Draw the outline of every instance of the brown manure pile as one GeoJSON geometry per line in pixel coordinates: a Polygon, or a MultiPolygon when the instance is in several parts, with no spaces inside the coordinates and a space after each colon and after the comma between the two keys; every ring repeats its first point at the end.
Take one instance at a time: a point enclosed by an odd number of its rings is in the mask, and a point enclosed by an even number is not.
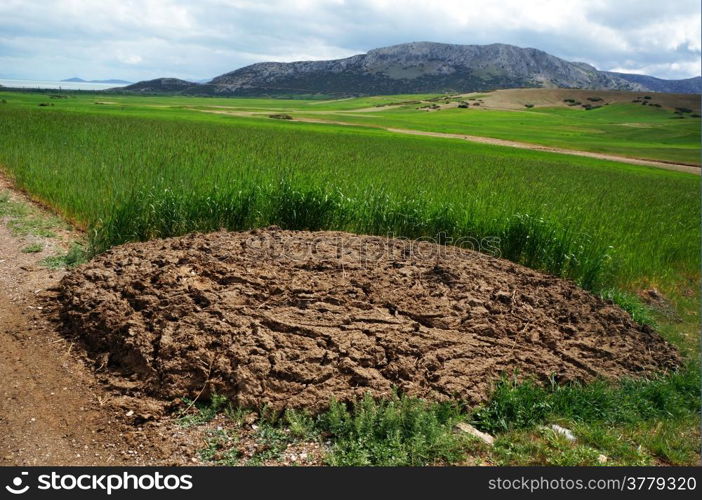
{"type": "Polygon", "coordinates": [[[625,311],[564,281],[485,254],[435,244],[333,232],[295,232],[271,228],[241,233],[223,232],[124,245],[110,250],[64,277],[60,291],[60,318],[69,333],[79,337],[96,363],[110,367],[113,372],[140,381],[145,392],[164,399],[220,393],[239,405],[255,407],[324,409],[331,398],[348,401],[369,392],[376,396],[387,395],[394,387],[407,394],[434,400],[458,399],[473,405],[485,400],[500,374],[512,374],[544,380],[587,381],[597,377],[641,376],[677,367],[681,359],[675,349],[649,328],[635,323],[625,311]]]}

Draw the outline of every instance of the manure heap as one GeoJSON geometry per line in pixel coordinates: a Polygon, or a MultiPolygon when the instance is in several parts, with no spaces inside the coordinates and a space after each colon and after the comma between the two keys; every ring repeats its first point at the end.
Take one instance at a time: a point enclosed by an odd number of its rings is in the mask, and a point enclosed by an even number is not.
{"type": "Polygon", "coordinates": [[[114,248],[68,274],[61,282],[58,313],[68,334],[79,337],[91,357],[119,375],[138,380],[146,393],[165,399],[223,394],[240,406],[324,410],[331,399],[352,400],[367,394],[386,396],[395,388],[406,394],[438,401],[454,399],[473,404],[485,401],[495,383],[503,374],[561,382],[648,375],[676,368],[681,361],[676,349],[648,327],[636,324],[624,310],[565,281],[510,262],[473,251],[428,243],[333,232],[297,232],[272,228],[239,233],[222,232],[128,244],[114,248]]]}

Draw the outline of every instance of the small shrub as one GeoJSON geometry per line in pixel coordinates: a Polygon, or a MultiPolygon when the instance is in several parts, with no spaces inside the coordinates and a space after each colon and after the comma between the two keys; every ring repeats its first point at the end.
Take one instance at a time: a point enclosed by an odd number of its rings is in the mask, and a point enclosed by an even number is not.
{"type": "Polygon", "coordinates": [[[231,412],[231,406],[226,397],[217,394],[213,394],[208,402],[201,403],[187,398],[183,398],[183,403],[187,405],[181,412],[178,418],[178,423],[183,427],[189,427],[203,424],[211,421],[220,411],[227,412],[231,412]]]}
{"type": "Polygon", "coordinates": [[[1,98],[0,103],[4,104],[8,104],[7,103],[6,99],[2,99],[1,98]]]}
{"type": "Polygon", "coordinates": [[[273,114],[269,115],[269,118],[275,119],[286,120],[292,120],[293,118],[291,115],[282,113],[283,114],[273,114]]]}
{"type": "Polygon", "coordinates": [[[37,253],[41,252],[44,248],[42,244],[38,243],[34,243],[27,246],[21,249],[22,254],[23,253],[37,253]]]}
{"type": "Polygon", "coordinates": [[[630,314],[633,320],[640,324],[648,325],[652,327],[656,327],[656,323],[653,317],[651,309],[644,304],[637,296],[614,288],[610,288],[598,292],[601,298],[608,300],[618,305],[630,314]]]}
{"type": "Polygon", "coordinates": [[[71,247],[66,254],[53,256],[48,257],[42,261],[43,265],[51,269],[71,269],[87,261],[87,254],[82,245],[75,243],[71,247]]]}
{"type": "Polygon", "coordinates": [[[524,105],[526,108],[533,108],[534,106],[534,104],[529,103],[524,105]]]}
{"type": "Polygon", "coordinates": [[[467,449],[466,437],[453,432],[453,427],[460,418],[460,411],[455,405],[430,403],[424,401],[395,394],[391,399],[377,401],[368,395],[353,405],[348,406],[334,401],[328,412],[320,416],[317,426],[323,433],[331,437],[334,444],[327,458],[328,464],[336,466],[417,466],[458,462],[465,456],[467,449]]]}
{"type": "Polygon", "coordinates": [[[651,96],[643,96],[643,99],[650,100],[651,98],[651,96]]]}
{"type": "Polygon", "coordinates": [[[469,108],[469,104],[464,102],[460,102],[457,107],[462,109],[469,108]]]}
{"type": "Polygon", "coordinates": [[[586,99],[592,102],[598,102],[602,101],[602,98],[600,97],[589,97],[586,99]]]}
{"type": "Polygon", "coordinates": [[[684,107],[676,107],[675,110],[680,113],[692,113],[692,109],[684,107]]]}

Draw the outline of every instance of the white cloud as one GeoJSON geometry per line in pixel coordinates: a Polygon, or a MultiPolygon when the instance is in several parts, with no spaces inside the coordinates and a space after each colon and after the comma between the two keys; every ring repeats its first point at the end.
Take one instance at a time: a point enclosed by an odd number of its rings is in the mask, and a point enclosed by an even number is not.
{"type": "Polygon", "coordinates": [[[397,43],[424,40],[466,44],[500,42],[539,48],[565,59],[590,62],[598,68],[653,72],[654,76],[677,78],[693,76],[700,73],[700,7],[697,0],[615,0],[445,0],[439,3],[427,0],[218,0],[100,0],[4,0],[0,4],[0,72],[8,76],[31,78],[63,78],[77,74],[90,78],[118,77],[133,80],[167,76],[190,78],[211,77],[253,62],[272,60],[283,61],[338,58],[397,43]]]}
{"type": "Polygon", "coordinates": [[[144,60],[141,56],[135,54],[123,55],[119,55],[118,53],[117,58],[118,60],[126,64],[138,64],[144,60]]]}
{"type": "Polygon", "coordinates": [[[630,61],[628,65],[617,67],[607,69],[614,72],[640,74],[645,75],[668,74],[691,75],[700,75],[700,64],[698,61],[666,63],[658,64],[652,64],[638,67],[634,61],[630,61]]]}

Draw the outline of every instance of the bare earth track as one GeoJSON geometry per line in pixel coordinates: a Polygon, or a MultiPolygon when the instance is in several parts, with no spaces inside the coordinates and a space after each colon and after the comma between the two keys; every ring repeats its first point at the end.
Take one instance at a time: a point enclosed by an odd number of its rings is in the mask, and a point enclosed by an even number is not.
{"type": "Polygon", "coordinates": [[[610,161],[648,166],[669,170],[691,173],[696,175],[700,175],[701,171],[700,167],[689,165],[671,163],[660,161],[631,158],[615,155],[560,148],[493,138],[460,134],[430,132],[406,129],[402,129],[388,128],[387,131],[406,134],[458,139],[474,142],[523,149],[587,157],[610,161]]]}
{"type": "MultiPolygon", "coordinates": [[[[192,463],[185,444],[190,439],[167,418],[144,425],[138,421],[148,414],[155,414],[161,410],[145,399],[131,398],[99,382],[93,372],[82,360],[79,347],[63,337],[44,312],[55,301],[55,288],[66,271],[48,269],[39,263],[50,252],[64,250],[69,240],[80,235],[63,230],[54,238],[40,239],[47,249],[40,253],[25,253],[21,250],[30,242],[38,241],[38,237],[16,236],[0,216],[0,378],[3,382],[0,392],[0,465],[171,465],[192,463]]],[[[0,175],[0,193],[11,193],[11,200],[32,206],[32,202],[18,193],[10,191],[10,184],[0,175]]]]}
{"type": "MultiPolygon", "coordinates": [[[[364,125],[336,120],[328,120],[319,118],[297,117],[290,120],[300,122],[381,129],[394,133],[450,139],[456,139],[499,146],[561,154],[594,158],[604,160],[636,165],[640,165],[700,175],[702,171],[700,167],[678,163],[627,157],[616,155],[554,147],[522,142],[472,135],[423,131],[411,129],[392,128],[370,125],[364,125]]],[[[260,118],[269,115],[260,112],[244,111],[231,111],[207,109],[196,109],[201,112],[246,117],[256,117],[260,118]]],[[[336,112],[318,112],[314,114],[328,114],[332,113],[343,114],[337,110],[336,112]]],[[[384,108],[372,108],[373,112],[384,108]]],[[[353,112],[360,112],[365,110],[353,110],[353,112]]]]}
{"type": "Polygon", "coordinates": [[[634,377],[675,368],[681,363],[677,350],[649,328],[635,324],[626,312],[566,282],[500,259],[467,250],[420,242],[329,232],[292,232],[274,228],[249,232],[200,234],[115,247],[62,279],[57,313],[72,338],[85,343],[96,365],[109,368],[149,394],[167,400],[217,393],[244,407],[325,409],[331,397],[348,401],[365,395],[388,396],[395,386],[407,394],[434,400],[460,399],[472,405],[485,401],[494,382],[502,375],[520,374],[544,381],[589,381],[595,378],[634,377]]]}

